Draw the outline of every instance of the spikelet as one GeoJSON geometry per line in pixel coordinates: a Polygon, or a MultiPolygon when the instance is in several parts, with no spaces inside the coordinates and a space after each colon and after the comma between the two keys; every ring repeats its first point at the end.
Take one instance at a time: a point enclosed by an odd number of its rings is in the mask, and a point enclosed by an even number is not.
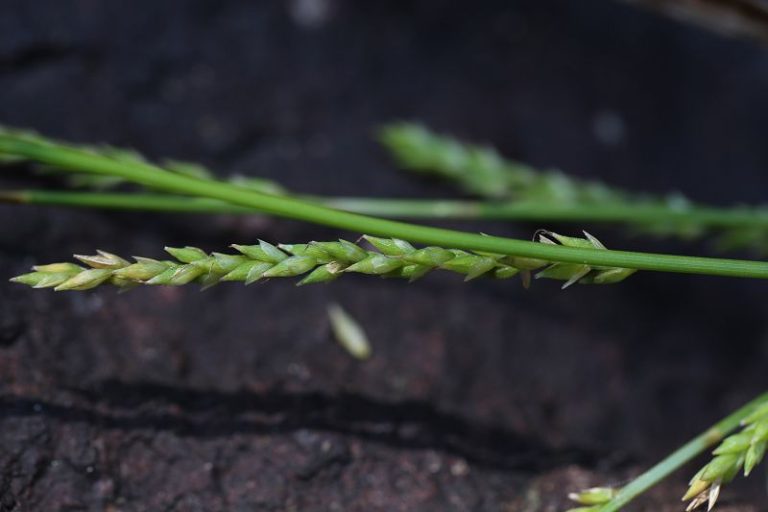
{"type": "Polygon", "coordinates": [[[595,487],[568,494],[568,498],[581,506],[569,509],[565,512],[598,512],[603,505],[607,503],[617,495],[618,489],[610,487],[595,487]]]}

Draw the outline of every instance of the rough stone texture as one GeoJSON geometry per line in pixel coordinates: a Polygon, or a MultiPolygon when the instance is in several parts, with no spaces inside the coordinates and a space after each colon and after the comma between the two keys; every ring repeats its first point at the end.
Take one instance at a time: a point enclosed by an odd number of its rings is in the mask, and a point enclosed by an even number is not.
{"type": "MultiPolygon", "coordinates": [[[[0,421],[0,511],[239,511],[283,510],[556,511],[563,508],[565,491],[596,483],[620,483],[763,388],[768,341],[764,283],[713,278],[643,274],[615,287],[575,287],[563,293],[552,283],[538,283],[526,292],[516,282],[463,284],[449,276],[431,276],[416,285],[352,277],[331,285],[296,289],[289,282],[221,286],[202,293],[190,288],[61,294],[36,292],[3,282],[35,262],[60,260],[98,248],[125,254],[160,255],[163,245],[193,244],[212,250],[258,238],[287,242],[336,237],[333,230],[276,220],[110,213],[1,206],[0,216],[0,421]],[[330,300],[339,301],[366,327],[376,351],[369,363],[353,360],[331,341],[324,309],[330,300]]],[[[754,43],[724,39],[608,0],[487,2],[391,1],[130,2],[5,0],[0,7],[0,115],[1,121],[67,139],[134,147],[152,156],[202,161],[221,172],[267,176],[303,193],[442,197],[451,189],[397,172],[369,136],[377,123],[416,118],[440,130],[496,145],[507,155],[640,190],[683,190],[694,198],[722,204],[765,200],[768,52],[754,43]]],[[[625,238],[620,232],[586,225],[610,246],[706,254],[712,252],[700,245],[625,238]]],[[[726,489],[723,510],[762,510],[766,501],[758,479],[726,489]]],[[[633,510],[677,510],[687,474],[680,474],[633,510]]],[[[538,225],[455,224],[466,229],[527,237],[538,225]]],[[[3,175],[4,184],[24,182],[24,168],[3,175]]]]}

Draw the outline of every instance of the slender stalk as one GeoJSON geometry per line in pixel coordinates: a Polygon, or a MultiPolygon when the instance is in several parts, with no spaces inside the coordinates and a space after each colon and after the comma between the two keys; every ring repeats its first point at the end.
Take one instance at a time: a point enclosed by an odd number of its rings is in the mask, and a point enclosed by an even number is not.
{"type": "MultiPolygon", "coordinates": [[[[768,227],[768,211],[756,211],[695,207],[676,211],[667,206],[627,204],[563,205],[513,201],[499,202],[449,200],[336,197],[302,196],[331,208],[368,215],[396,218],[511,220],[620,223],[665,222],[674,223],[695,223],[712,227],[768,227]]],[[[0,191],[0,201],[47,205],[112,209],[163,211],[168,212],[245,214],[254,213],[254,209],[211,199],[160,194],[83,192],[44,190],[0,191]]]]}
{"type": "Polygon", "coordinates": [[[44,143],[11,137],[0,137],[0,153],[25,158],[76,172],[119,177],[129,181],[173,193],[211,198],[254,209],[276,216],[378,236],[397,238],[430,245],[447,246],[459,249],[489,252],[555,261],[631,269],[757,278],[768,278],[768,263],[752,261],[710,258],[565,247],[499,237],[480,235],[377,218],[332,209],[310,201],[264,194],[225,183],[195,178],[171,172],[150,164],[135,160],[116,159],[91,151],[56,144],[44,143]]]}
{"type": "Polygon", "coordinates": [[[259,212],[251,208],[235,205],[218,200],[205,198],[168,195],[164,194],[80,192],[49,190],[15,190],[11,191],[0,191],[0,202],[73,207],[141,211],[192,213],[254,214],[259,212]]]}
{"type": "Polygon", "coordinates": [[[739,426],[740,422],[762,404],[768,401],[768,391],[754,399],[678,449],[624,487],[607,503],[597,510],[601,512],[616,512],[636,497],[662,480],[671,473],[709,448],[717,444],[731,431],[739,426]]]}
{"type": "Polygon", "coordinates": [[[756,213],[752,211],[697,207],[675,210],[667,206],[634,204],[624,204],[562,205],[543,202],[521,201],[477,201],[404,199],[348,198],[322,198],[323,204],[339,209],[372,215],[417,218],[445,218],[501,220],[556,221],[579,222],[624,223],[662,222],[677,223],[693,222],[712,227],[768,227],[768,211],[756,213]]]}

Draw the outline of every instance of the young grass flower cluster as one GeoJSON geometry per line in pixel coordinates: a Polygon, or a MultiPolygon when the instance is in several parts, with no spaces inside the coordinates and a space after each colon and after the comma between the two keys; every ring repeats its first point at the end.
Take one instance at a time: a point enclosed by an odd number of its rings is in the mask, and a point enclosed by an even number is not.
{"type": "MultiPolygon", "coordinates": [[[[576,282],[603,284],[619,282],[635,272],[630,269],[594,267],[582,264],[554,263],[536,259],[431,247],[418,249],[403,240],[363,236],[375,250],[369,250],[345,240],[276,246],[263,241],[256,245],[232,245],[238,254],[208,253],[193,247],[165,249],[176,261],[136,257],[134,263],[102,250],[91,256],[75,255],[88,268],[72,263],[57,263],[33,267],[33,272],[16,277],[11,280],[37,288],[53,288],[58,291],[69,290],[86,290],[107,283],[126,289],[139,284],[176,286],[198,281],[206,288],[222,281],[240,281],[248,284],[267,278],[303,276],[298,285],[333,281],[345,273],[357,273],[415,280],[434,270],[440,269],[462,274],[467,281],[481,276],[504,279],[523,273],[526,284],[531,271],[542,269],[535,277],[565,280],[564,288],[576,282]]],[[[590,235],[583,239],[545,232],[540,235],[541,242],[577,247],[604,248],[600,242],[590,235]]]]}
{"type": "Polygon", "coordinates": [[[742,421],[742,430],[725,438],[722,442],[712,453],[716,456],[696,474],[690,482],[690,486],[683,500],[691,500],[686,510],[693,510],[708,502],[708,511],[713,508],[719,496],[720,490],[722,485],[731,481],[743,469],[744,476],[749,476],[755,466],[761,462],[764,457],[768,440],[768,401],[759,407],[742,421]]]}
{"type": "Polygon", "coordinates": [[[508,199],[540,201],[554,203],[596,203],[617,202],[627,199],[629,194],[598,182],[589,182],[571,178],[558,171],[543,172],[522,163],[505,159],[493,148],[463,143],[453,138],[436,134],[420,125],[411,123],[397,123],[382,127],[379,133],[379,140],[392,154],[401,166],[415,172],[439,176],[452,182],[470,194],[493,199],[508,199]]]}

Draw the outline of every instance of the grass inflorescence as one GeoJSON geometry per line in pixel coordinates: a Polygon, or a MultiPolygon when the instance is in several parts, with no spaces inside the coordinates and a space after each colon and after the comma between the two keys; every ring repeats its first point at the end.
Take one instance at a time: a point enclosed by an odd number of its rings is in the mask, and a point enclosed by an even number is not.
{"type": "Polygon", "coordinates": [[[506,159],[491,147],[465,143],[454,138],[437,134],[418,124],[404,122],[383,126],[379,132],[379,140],[389,151],[402,168],[418,173],[440,177],[452,183],[464,191],[477,196],[500,200],[504,199],[527,200],[557,203],[602,203],[626,200],[629,194],[601,183],[574,179],[558,171],[541,171],[523,163],[506,159]]]}
{"type": "Polygon", "coordinates": [[[620,488],[599,487],[572,493],[568,496],[580,505],[567,512],[617,512],[638,496],[711,447],[721,443],[715,451],[716,457],[692,479],[684,500],[692,499],[687,509],[691,510],[708,502],[710,511],[717,500],[722,484],[732,479],[741,468],[748,474],[763,458],[768,428],[768,391],[756,397],[677,449],[659,462],[620,488]],[[727,436],[740,426],[744,427],[741,432],[727,436]]]}
{"type": "MultiPolygon", "coordinates": [[[[346,273],[353,273],[403,278],[413,281],[434,270],[444,270],[464,275],[466,280],[484,277],[507,279],[522,273],[526,283],[532,271],[537,271],[536,277],[564,280],[566,287],[576,282],[602,284],[619,282],[633,273],[630,269],[552,262],[542,260],[435,247],[416,248],[404,240],[363,236],[372,249],[344,240],[303,244],[281,244],[277,246],[264,241],[256,245],[232,245],[236,253],[205,252],[195,247],[165,248],[175,260],[161,260],[139,257],[132,262],[105,251],[98,251],[96,255],[75,255],[76,259],[86,267],[70,262],[34,266],[33,272],[14,277],[12,281],[38,288],[53,288],[58,291],[92,289],[104,283],[126,288],[141,284],[177,286],[197,282],[206,287],[225,281],[239,281],[248,284],[267,278],[302,277],[298,284],[302,285],[333,281],[346,273]]],[[[545,232],[538,235],[542,243],[603,248],[599,241],[587,233],[584,239],[545,232]]]]}
{"type": "Polygon", "coordinates": [[[743,470],[744,476],[749,476],[753,469],[763,460],[768,442],[768,400],[740,422],[743,429],[725,438],[713,452],[714,458],[707,464],[691,479],[689,488],[682,500],[691,500],[687,510],[693,510],[707,503],[708,509],[712,509],[718,499],[722,485],[727,483],[734,479],[739,472],[743,470]]]}
{"type": "Polygon", "coordinates": [[[632,192],[600,182],[575,178],[557,170],[541,170],[503,157],[491,147],[465,143],[451,137],[437,134],[420,125],[412,123],[396,123],[382,127],[378,137],[402,168],[418,173],[439,177],[472,195],[497,201],[512,201],[516,206],[497,207],[493,213],[521,218],[553,218],[622,223],[637,232],[660,236],[674,236],[688,240],[715,233],[717,247],[721,250],[747,248],[768,254],[768,206],[736,206],[729,208],[714,208],[697,205],[678,192],[662,196],[632,192]]]}

